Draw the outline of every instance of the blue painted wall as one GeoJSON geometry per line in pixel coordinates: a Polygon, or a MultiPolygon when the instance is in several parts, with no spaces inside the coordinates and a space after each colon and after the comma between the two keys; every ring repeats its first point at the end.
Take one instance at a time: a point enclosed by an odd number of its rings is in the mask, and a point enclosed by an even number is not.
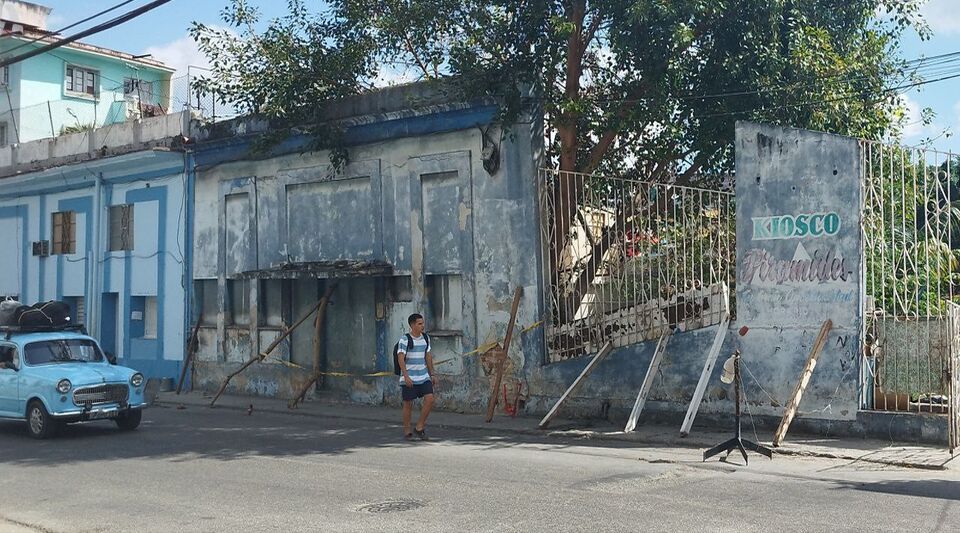
{"type": "Polygon", "coordinates": [[[182,153],[145,151],[27,174],[0,180],[0,224],[6,244],[15,252],[0,257],[0,295],[16,295],[28,303],[50,299],[83,298],[88,329],[109,339],[105,348],[115,352],[121,363],[142,371],[149,377],[173,377],[177,375],[183,355],[186,308],[186,232],[189,197],[182,153]],[[51,239],[51,218],[54,211],[74,211],[76,215],[76,254],[43,257],[32,256],[32,242],[51,239]],[[129,203],[134,206],[134,250],[109,252],[109,206],[129,203]],[[134,313],[146,297],[157,298],[157,338],[143,338],[143,320],[134,320],[134,313]],[[111,294],[115,295],[116,304],[96,305],[111,294]],[[101,205],[99,230],[94,226],[97,205],[101,205]],[[98,178],[102,178],[99,203],[96,198],[98,178]]]}

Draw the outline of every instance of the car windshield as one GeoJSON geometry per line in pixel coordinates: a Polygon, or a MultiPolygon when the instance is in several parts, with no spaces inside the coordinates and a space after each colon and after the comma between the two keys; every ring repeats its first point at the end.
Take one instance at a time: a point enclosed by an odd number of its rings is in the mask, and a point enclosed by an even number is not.
{"type": "Polygon", "coordinates": [[[94,341],[83,339],[63,339],[61,340],[52,340],[30,343],[25,348],[24,353],[27,364],[32,365],[40,365],[67,362],[103,362],[103,355],[94,341]]]}

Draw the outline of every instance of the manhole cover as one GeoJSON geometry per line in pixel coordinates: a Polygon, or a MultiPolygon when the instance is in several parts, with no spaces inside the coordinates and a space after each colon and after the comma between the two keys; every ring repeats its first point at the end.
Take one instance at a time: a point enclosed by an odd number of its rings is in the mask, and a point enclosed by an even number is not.
{"type": "Polygon", "coordinates": [[[418,509],[424,507],[424,503],[414,500],[394,500],[390,501],[368,504],[360,507],[358,510],[362,512],[375,513],[387,513],[408,511],[418,509]]]}

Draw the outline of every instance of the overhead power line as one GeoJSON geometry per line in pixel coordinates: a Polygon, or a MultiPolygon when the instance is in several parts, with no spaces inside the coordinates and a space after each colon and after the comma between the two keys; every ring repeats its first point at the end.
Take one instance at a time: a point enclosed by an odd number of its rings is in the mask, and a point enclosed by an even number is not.
{"type": "Polygon", "coordinates": [[[0,68],[14,64],[66,45],[88,36],[104,31],[129,21],[172,0],[155,0],[147,4],[124,14],[104,23],[92,27],[65,38],[11,58],[0,61],[0,68]]]}
{"type": "Polygon", "coordinates": [[[49,34],[42,35],[29,41],[20,44],[8,50],[3,51],[6,56],[7,55],[16,50],[29,46],[38,42],[51,35],[56,35],[61,34],[66,31],[117,9],[131,3],[136,0],[127,0],[104,10],[99,12],[84,19],[59,29],[49,34]]]}

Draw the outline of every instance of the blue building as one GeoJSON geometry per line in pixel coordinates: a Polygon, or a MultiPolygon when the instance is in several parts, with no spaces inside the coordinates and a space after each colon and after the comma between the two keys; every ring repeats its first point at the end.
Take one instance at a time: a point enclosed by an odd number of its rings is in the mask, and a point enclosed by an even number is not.
{"type": "Polygon", "coordinates": [[[189,245],[185,240],[188,221],[189,188],[183,153],[176,149],[189,122],[186,112],[134,121],[117,130],[106,127],[79,134],[24,143],[13,152],[13,162],[0,166],[0,244],[4,252],[0,260],[0,296],[14,298],[26,303],[56,299],[71,303],[75,322],[85,324],[90,332],[99,337],[105,350],[114,353],[123,363],[143,372],[149,377],[172,377],[177,374],[183,355],[186,303],[186,279],[189,245]],[[25,155],[47,153],[47,159],[29,158],[25,155]],[[21,154],[26,162],[16,162],[21,154]]]}
{"type": "MultiPolygon", "coordinates": [[[[170,84],[172,69],[155,60],[80,42],[75,42],[0,69],[0,146],[24,142],[126,121],[131,119],[162,114],[170,109],[170,84]]],[[[25,2],[10,0],[0,3],[0,54],[7,57],[19,55],[62,38],[45,28],[49,8],[25,2]]]]}

